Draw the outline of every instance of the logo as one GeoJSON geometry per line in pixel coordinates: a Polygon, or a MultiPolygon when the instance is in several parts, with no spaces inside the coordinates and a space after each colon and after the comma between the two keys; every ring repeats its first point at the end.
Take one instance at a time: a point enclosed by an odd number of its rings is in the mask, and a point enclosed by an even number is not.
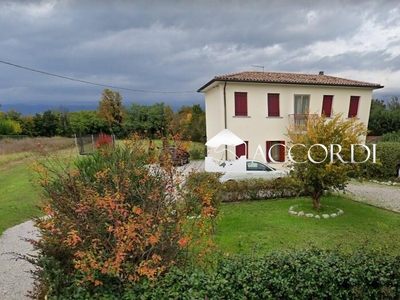
{"type": "MultiPolygon", "coordinates": [[[[345,161],[342,157],[340,153],[342,150],[342,146],[338,144],[330,144],[329,147],[322,144],[315,144],[309,147],[308,150],[306,145],[302,144],[295,144],[288,147],[283,144],[276,144],[271,146],[267,153],[269,161],[274,163],[278,163],[272,156],[272,152],[275,147],[284,147],[285,150],[291,163],[305,163],[309,161],[315,164],[324,163],[328,158],[330,163],[334,163],[337,159],[342,163],[364,163],[368,161],[371,157],[372,152],[372,162],[376,164],[376,144],[372,144],[372,150],[367,146],[363,144],[350,144],[350,161],[345,161]],[[302,161],[297,161],[293,158],[292,151],[293,147],[302,147],[307,149],[307,154],[307,160],[302,161]],[[354,156],[355,154],[356,147],[360,147],[365,150],[366,156],[363,161],[356,161],[354,156]],[[313,158],[312,153],[312,149],[316,149],[321,148],[325,152],[325,156],[323,159],[318,161],[313,158]]],[[[259,153],[263,157],[265,161],[267,161],[266,157],[260,145],[258,145],[257,149],[254,155],[254,157],[259,153]]]]}

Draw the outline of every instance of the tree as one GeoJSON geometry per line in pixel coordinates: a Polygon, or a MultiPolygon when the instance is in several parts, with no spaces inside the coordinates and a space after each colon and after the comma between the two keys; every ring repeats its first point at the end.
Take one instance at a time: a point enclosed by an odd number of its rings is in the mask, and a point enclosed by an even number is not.
{"type": "Polygon", "coordinates": [[[400,130],[400,103],[397,97],[393,97],[386,106],[383,100],[373,99],[371,105],[368,127],[369,135],[374,135],[379,136],[388,133],[395,132],[400,130]]]}
{"type": "Polygon", "coordinates": [[[151,106],[135,104],[134,102],[126,112],[126,116],[124,126],[128,132],[132,133],[134,132],[146,137],[153,138],[159,135],[163,136],[166,134],[168,126],[168,120],[170,119],[170,115],[169,106],[165,106],[164,103],[157,103],[151,106]]]}
{"type": "Polygon", "coordinates": [[[36,134],[40,136],[52,137],[56,135],[58,127],[58,118],[54,112],[50,110],[46,110],[43,114],[36,114],[34,118],[35,128],[36,134]]]}
{"type": "Polygon", "coordinates": [[[397,96],[393,96],[395,97],[392,97],[390,101],[388,103],[388,108],[390,111],[399,110],[400,110],[400,102],[397,96]]]}
{"type": "Polygon", "coordinates": [[[184,140],[188,140],[200,142],[204,142],[206,134],[205,112],[202,109],[197,103],[191,107],[186,106],[182,106],[179,110],[174,116],[170,124],[170,129],[173,134],[180,134],[184,140]]]}
{"type": "Polygon", "coordinates": [[[30,115],[26,116],[22,116],[21,118],[21,122],[22,134],[26,135],[35,136],[36,136],[36,133],[34,116],[30,115]]]}
{"type": "Polygon", "coordinates": [[[125,108],[122,104],[122,98],[119,92],[112,91],[107,88],[103,90],[101,101],[99,101],[98,112],[99,116],[107,121],[109,125],[111,131],[118,134],[121,134],[122,128],[122,124],[124,113],[125,108]]]}
{"type": "Polygon", "coordinates": [[[62,136],[69,136],[73,133],[72,132],[70,121],[70,114],[68,108],[61,106],[60,107],[58,111],[55,111],[58,117],[59,122],[58,127],[58,131],[57,133],[62,136]]]}
{"type": "MultiPolygon", "coordinates": [[[[320,210],[320,198],[325,191],[344,190],[351,174],[357,172],[360,166],[360,163],[351,163],[351,150],[353,145],[362,143],[362,138],[366,135],[367,131],[365,125],[359,122],[355,118],[343,120],[341,113],[333,117],[333,119],[328,122],[324,116],[307,119],[305,126],[298,131],[288,129],[288,135],[291,141],[291,150],[290,154],[295,162],[291,162],[290,166],[293,170],[293,176],[297,177],[302,183],[303,187],[305,193],[312,198],[314,209],[320,210]],[[332,150],[340,155],[331,155],[332,150]],[[322,145],[328,149],[329,153],[321,146],[322,145]]],[[[362,162],[365,158],[365,150],[362,146],[354,147],[354,162],[362,162]]]]}
{"type": "Polygon", "coordinates": [[[70,113],[70,120],[72,131],[77,134],[96,134],[100,132],[109,133],[109,128],[107,122],[102,118],[100,118],[97,111],[85,111],[81,111],[70,113]]]}
{"type": "Polygon", "coordinates": [[[370,113],[368,126],[369,132],[370,130],[369,135],[375,136],[379,136],[385,133],[387,129],[388,125],[388,119],[389,115],[383,100],[373,99],[372,100],[371,104],[370,113]]]}

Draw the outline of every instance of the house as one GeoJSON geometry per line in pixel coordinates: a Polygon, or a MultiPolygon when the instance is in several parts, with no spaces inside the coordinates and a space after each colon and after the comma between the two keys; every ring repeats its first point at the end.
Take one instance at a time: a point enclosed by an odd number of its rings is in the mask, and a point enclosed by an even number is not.
{"type": "Polygon", "coordinates": [[[250,158],[260,154],[260,149],[265,155],[272,146],[271,157],[278,162],[285,162],[285,156],[284,147],[273,147],[274,144],[287,143],[287,128],[295,128],[303,123],[312,115],[324,113],[328,119],[335,113],[342,113],[345,118],[357,117],[361,122],[368,124],[371,100],[373,90],[383,88],[380,84],[358,81],[325,75],[323,71],[318,74],[307,74],[245,71],[238,73],[216,76],[197,90],[205,94],[206,127],[207,141],[224,129],[228,129],[245,142],[245,144],[230,147],[229,151],[216,152],[208,151],[210,155],[220,159],[236,159],[232,153],[236,153],[236,158],[245,155],[250,158]],[[216,157],[222,155],[226,157],[216,157]]]}

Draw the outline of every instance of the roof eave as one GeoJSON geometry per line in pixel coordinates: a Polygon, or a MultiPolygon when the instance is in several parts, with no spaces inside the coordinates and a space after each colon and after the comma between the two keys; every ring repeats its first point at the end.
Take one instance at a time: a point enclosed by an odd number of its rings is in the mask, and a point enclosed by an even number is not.
{"type": "Polygon", "coordinates": [[[226,80],[221,80],[213,78],[213,79],[208,82],[196,91],[199,92],[205,92],[204,90],[209,86],[215,82],[218,81],[228,81],[226,80]]]}
{"type": "Polygon", "coordinates": [[[312,85],[327,86],[348,87],[358,88],[379,89],[384,88],[384,86],[380,85],[373,85],[369,86],[365,85],[359,85],[341,84],[337,84],[315,83],[302,83],[290,82],[268,81],[258,81],[248,80],[232,79],[228,79],[214,78],[207,83],[197,90],[197,92],[204,92],[205,89],[212,84],[217,81],[226,82],[233,82],[254,83],[261,83],[276,84],[297,85],[312,85]]]}

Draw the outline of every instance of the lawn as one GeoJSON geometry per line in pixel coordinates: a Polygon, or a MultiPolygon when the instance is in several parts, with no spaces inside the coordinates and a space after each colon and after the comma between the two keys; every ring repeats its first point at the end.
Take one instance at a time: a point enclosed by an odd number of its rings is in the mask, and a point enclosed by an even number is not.
{"type": "Polygon", "coordinates": [[[25,162],[11,166],[7,165],[0,167],[0,189],[1,193],[0,208],[0,236],[4,230],[20,223],[40,214],[40,210],[36,207],[39,203],[39,199],[37,193],[30,182],[30,173],[25,162]]]}
{"type": "Polygon", "coordinates": [[[337,196],[329,196],[322,199],[321,204],[342,209],[345,213],[340,217],[319,220],[295,216],[288,213],[289,208],[294,205],[309,206],[311,212],[311,200],[306,198],[273,200],[252,202],[232,203],[222,205],[218,223],[216,241],[224,251],[232,253],[247,253],[254,251],[259,254],[275,250],[297,249],[312,246],[328,249],[338,248],[340,251],[347,252],[363,248],[387,251],[391,253],[400,254],[400,214],[391,212],[337,196]]]}
{"type": "Polygon", "coordinates": [[[72,156],[76,158],[76,150],[73,145],[74,145],[73,139],[61,138],[42,138],[32,139],[29,138],[21,140],[0,140],[0,189],[1,193],[0,200],[0,236],[6,229],[19,224],[30,219],[41,215],[39,195],[32,184],[33,172],[29,167],[32,161],[34,161],[37,149],[39,143],[52,153],[57,156],[65,157],[72,156]]]}

